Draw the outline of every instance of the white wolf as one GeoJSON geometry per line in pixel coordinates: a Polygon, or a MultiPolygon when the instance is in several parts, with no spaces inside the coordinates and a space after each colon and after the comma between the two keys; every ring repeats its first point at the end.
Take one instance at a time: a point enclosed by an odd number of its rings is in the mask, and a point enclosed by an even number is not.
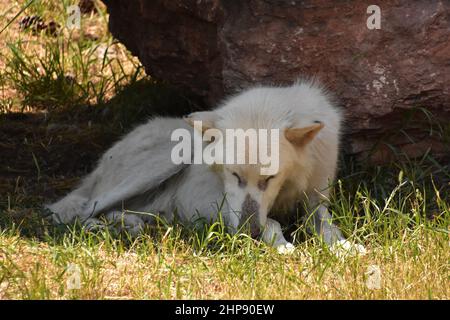
{"type": "Polygon", "coordinates": [[[299,82],[287,87],[258,87],[250,89],[230,98],[213,111],[195,112],[184,119],[164,118],[153,119],[133,130],[106,152],[100,160],[96,169],[83,180],[80,186],[58,202],[48,206],[57,222],[70,223],[78,219],[86,224],[99,223],[96,217],[102,214],[110,221],[122,220],[130,232],[137,232],[144,224],[152,222],[152,216],[127,213],[123,209],[138,212],[150,212],[170,221],[176,215],[184,221],[192,221],[199,217],[213,220],[218,218],[219,206],[222,217],[231,232],[236,232],[245,221],[249,222],[251,234],[255,237],[260,235],[264,241],[282,249],[291,249],[292,245],[284,238],[279,221],[285,221],[287,216],[295,214],[303,199],[307,201],[313,228],[329,245],[345,240],[340,231],[332,222],[327,207],[329,184],[335,177],[339,143],[341,115],[323,89],[313,82],[299,82]],[[270,176],[261,175],[260,164],[227,164],[210,166],[205,164],[174,164],[171,160],[171,151],[174,145],[170,137],[174,129],[183,128],[192,131],[192,123],[197,120],[203,122],[203,129],[215,128],[223,132],[227,129],[279,129],[279,169],[277,174],[270,176]]]}

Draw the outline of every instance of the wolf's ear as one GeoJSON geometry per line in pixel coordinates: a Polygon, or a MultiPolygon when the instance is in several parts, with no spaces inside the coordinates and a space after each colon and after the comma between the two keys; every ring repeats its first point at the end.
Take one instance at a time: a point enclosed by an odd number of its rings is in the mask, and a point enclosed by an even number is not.
{"type": "Polygon", "coordinates": [[[188,115],[183,118],[187,123],[194,127],[194,121],[201,121],[202,127],[202,132],[215,127],[215,123],[217,116],[215,112],[213,111],[202,111],[200,112],[195,112],[188,115]]]}
{"type": "Polygon", "coordinates": [[[304,146],[311,142],[320,130],[324,127],[323,123],[318,122],[312,125],[306,127],[298,128],[289,128],[284,131],[285,138],[294,145],[300,147],[304,146]]]}

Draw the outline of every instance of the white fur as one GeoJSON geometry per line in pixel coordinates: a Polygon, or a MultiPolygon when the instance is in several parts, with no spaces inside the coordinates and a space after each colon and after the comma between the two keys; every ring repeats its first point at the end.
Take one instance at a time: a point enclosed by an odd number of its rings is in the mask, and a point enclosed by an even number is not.
{"type": "MultiPolygon", "coordinates": [[[[222,130],[234,128],[279,129],[281,133],[290,128],[305,128],[319,121],[325,125],[310,143],[302,147],[295,146],[281,134],[280,139],[280,171],[269,183],[266,190],[258,190],[258,182],[262,179],[257,170],[260,166],[240,165],[209,166],[205,165],[174,165],[169,157],[174,143],[170,141],[170,133],[177,128],[193,129],[182,119],[159,118],[151,120],[135,129],[106,152],[100,160],[96,169],[82,182],[80,186],[64,198],[48,207],[54,214],[55,221],[71,224],[76,218],[91,224],[101,213],[114,220],[116,216],[110,213],[126,209],[154,214],[171,221],[175,213],[184,221],[191,222],[200,217],[214,221],[218,215],[218,206],[226,196],[221,213],[231,232],[236,232],[240,226],[245,199],[256,202],[259,209],[258,218],[252,222],[262,229],[262,239],[277,246],[292,247],[284,238],[277,217],[281,220],[296,210],[299,200],[307,199],[312,213],[312,229],[316,231],[330,244],[343,239],[341,233],[331,222],[326,206],[329,184],[334,179],[337,162],[341,116],[323,90],[313,83],[300,82],[288,87],[259,87],[250,89],[227,100],[214,111],[193,113],[188,120],[205,120],[212,127],[222,130]],[[245,187],[239,186],[233,173],[234,169],[244,176],[247,183],[245,187]]],[[[152,222],[151,216],[142,215],[144,222],[152,222]]],[[[142,224],[140,220],[136,222],[139,228],[142,224]]]]}

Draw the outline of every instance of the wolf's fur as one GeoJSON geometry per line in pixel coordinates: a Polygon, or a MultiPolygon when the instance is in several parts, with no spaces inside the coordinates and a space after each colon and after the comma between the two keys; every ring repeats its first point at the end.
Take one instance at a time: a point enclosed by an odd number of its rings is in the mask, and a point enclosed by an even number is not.
{"type": "MultiPolygon", "coordinates": [[[[48,207],[54,214],[55,221],[70,223],[77,219],[91,224],[100,213],[112,220],[117,219],[123,208],[136,211],[155,213],[170,221],[176,211],[181,220],[190,221],[200,216],[209,220],[217,218],[218,207],[226,195],[221,212],[231,232],[235,232],[246,218],[253,214],[250,220],[251,230],[257,235],[261,230],[263,240],[278,246],[288,244],[282,234],[280,224],[276,221],[284,221],[285,215],[294,215],[301,200],[307,199],[315,229],[329,245],[343,238],[341,232],[332,223],[326,206],[329,190],[329,183],[333,181],[337,163],[341,116],[331,101],[319,86],[308,82],[300,82],[288,87],[259,87],[250,89],[227,100],[217,110],[192,113],[187,119],[155,118],[138,127],[118,142],[103,155],[94,171],[84,179],[79,187],[62,199],[48,207]],[[260,165],[176,165],[172,163],[170,156],[174,143],[170,139],[171,132],[178,128],[193,130],[189,124],[194,120],[202,120],[206,127],[222,130],[234,128],[280,129],[280,171],[269,181],[265,181],[266,177],[259,174],[260,165]],[[238,183],[237,178],[243,179],[246,183],[238,183]]],[[[152,220],[146,215],[141,216],[124,214],[125,223],[134,228],[152,220]]]]}

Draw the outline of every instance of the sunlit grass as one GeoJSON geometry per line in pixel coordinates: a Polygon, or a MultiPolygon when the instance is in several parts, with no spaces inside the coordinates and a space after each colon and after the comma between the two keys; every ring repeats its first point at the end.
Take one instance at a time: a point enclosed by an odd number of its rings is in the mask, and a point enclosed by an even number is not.
{"type": "Polygon", "coordinates": [[[0,98],[4,111],[30,108],[50,110],[54,109],[75,108],[81,105],[93,105],[105,103],[126,84],[132,83],[145,76],[141,64],[120,43],[113,39],[107,28],[106,8],[99,1],[96,14],[83,15],[80,30],[67,27],[67,7],[73,3],[69,1],[44,1],[35,1],[27,8],[23,2],[5,1],[0,2],[0,12],[4,12],[0,29],[6,27],[0,37],[0,68],[0,87],[2,91],[0,98]],[[43,31],[37,34],[31,30],[19,28],[19,21],[25,16],[33,16],[37,15],[47,22],[56,22],[60,27],[56,36],[43,31]],[[16,13],[24,9],[23,13],[16,17],[16,13]]]}
{"type": "MultiPolygon", "coordinates": [[[[358,178],[341,176],[332,199],[331,209],[334,217],[350,240],[366,245],[368,253],[364,256],[350,256],[338,257],[315,236],[305,234],[305,228],[300,224],[295,236],[298,240],[293,255],[280,255],[273,249],[243,234],[230,236],[219,222],[194,229],[162,224],[133,239],[125,234],[113,235],[107,230],[97,233],[84,232],[81,227],[54,228],[39,216],[32,222],[37,230],[42,230],[38,239],[31,234],[26,237],[21,236],[21,227],[12,219],[7,221],[8,209],[4,210],[0,243],[0,298],[53,299],[65,298],[92,299],[136,298],[141,299],[188,299],[195,298],[238,299],[449,299],[449,263],[450,259],[449,236],[450,214],[447,190],[449,185],[434,186],[430,177],[420,181],[409,181],[406,177],[417,172],[404,171],[390,167],[384,170],[385,180],[381,181],[378,173],[362,172],[358,178]],[[368,268],[375,265],[381,269],[380,289],[371,289],[366,285],[368,268]],[[67,282],[73,274],[67,269],[74,264],[80,271],[80,288],[68,289],[67,282]],[[376,188],[366,188],[365,184],[371,180],[381,184],[376,188]]],[[[448,174],[437,170],[437,174],[448,174]]]]}
{"type": "MultiPolygon", "coordinates": [[[[441,163],[428,154],[417,160],[400,157],[396,164],[366,167],[347,158],[341,159],[341,168],[330,199],[330,209],[336,222],[351,241],[365,245],[368,251],[365,256],[337,256],[315,236],[307,233],[300,219],[291,235],[297,248],[292,255],[280,255],[272,248],[243,234],[231,236],[220,223],[194,227],[162,224],[148,228],[145,233],[136,238],[106,230],[97,233],[87,232],[78,226],[54,226],[43,217],[42,202],[49,200],[30,192],[32,183],[39,188],[49,187],[67,192],[76,182],[77,177],[49,177],[49,161],[45,158],[54,144],[94,139],[93,132],[86,123],[76,138],[72,132],[56,131],[55,136],[25,134],[17,148],[29,148],[30,156],[21,160],[21,166],[14,167],[15,159],[2,165],[9,182],[0,181],[0,206],[0,299],[252,299],[450,299],[449,279],[450,171],[448,163],[441,163]],[[378,266],[382,274],[378,289],[367,287],[368,268],[378,266]],[[79,287],[71,284],[79,278],[79,287]]],[[[62,109],[75,109],[85,105],[99,107],[107,101],[118,122],[126,128],[145,118],[143,109],[174,115],[184,109],[177,106],[185,100],[177,100],[163,87],[149,79],[139,82],[144,75],[138,62],[107,31],[106,9],[100,5],[98,13],[83,16],[82,30],[65,30],[65,9],[72,1],[36,1],[22,14],[42,16],[46,21],[53,19],[64,28],[56,38],[46,34],[35,35],[18,30],[18,20],[6,25],[24,7],[24,2],[0,0],[0,30],[7,26],[0,37],[0,114],[16,111],[45,110],[51,115],[62,109]]]]}

